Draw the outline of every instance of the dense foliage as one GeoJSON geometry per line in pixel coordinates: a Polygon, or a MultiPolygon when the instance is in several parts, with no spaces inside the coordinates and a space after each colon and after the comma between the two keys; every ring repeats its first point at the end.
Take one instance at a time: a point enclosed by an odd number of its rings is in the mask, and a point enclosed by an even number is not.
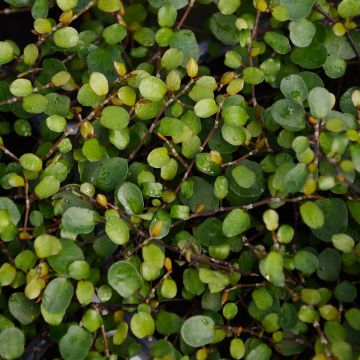
{"type": "Polygon", "coordinates": [[[355,75],[360,66],[360,33],[356,20],[360,13],[360,1],[290,0],[111,0],[3,0],[0,19],[9,18],[20,31],[27,31],[18,19],[33,18],[32,43],[23,45],[10,38],[0,40],[0,359],[21,358],[80,360],[129,358],[147,349],[152,359],[231,359],[262,360],[287,358],[357,360],[360,355],[360,314],[358,290],[360,267],[359,225],[360,221],[360,87],[355,75]]]}

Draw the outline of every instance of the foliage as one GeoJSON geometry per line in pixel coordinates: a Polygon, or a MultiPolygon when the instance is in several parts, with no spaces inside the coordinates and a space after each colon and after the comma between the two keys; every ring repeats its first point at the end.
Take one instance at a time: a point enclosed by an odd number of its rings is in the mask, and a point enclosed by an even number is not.
{"type": "Polygon", "coordinates": [[[360,134],[360,87],[353,75],[360,65],[359,0],[285,0],[4,0],[0,15],[14,20],[33,17],[32,42],[22,46],[23,39],[0,39],[0,359],[28,358],[99,359],[129,358],[141,352],[146,343],[153,359],[232,359],[261,360],[289,358],[354,360],[360,357],[360,315],[357,278],[360,273],[360,134]]]}

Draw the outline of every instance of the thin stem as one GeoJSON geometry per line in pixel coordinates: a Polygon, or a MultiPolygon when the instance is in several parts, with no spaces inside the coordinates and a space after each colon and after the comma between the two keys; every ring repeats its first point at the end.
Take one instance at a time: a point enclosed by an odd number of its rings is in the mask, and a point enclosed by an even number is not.
{"type": "Polygon", "coordinates": [[[236,164],[242,161],[243,160],[248,158],[258,153],[259,151],[260,150],[256,149],[252,151],[251,151],[247,154],[246,154],[238,159],[227,163],[222,164],[221,166],[224,168],[224,167],[228,167],[236,164]]]}
{"type": "Polygon", "coordinates": [[[166,142],[175,158],[187,169],[189,166],[186,162],[178,153],[170,141],[164,136],[159,132],[157,132],[156,135],[162,140],[166,142]]]}
{"type": "Polygon", "coordinates": [[[30,209],[30,204],[28,192],[28,180],[26,176],[24,178],[24,183],[25,201],[25,211],[24,224],[24,228],[27,228],[28,224],[28,221],[30,209]]]}
{"type": "Polygon", "coordinates": [[[17,162],[19,161],[18,157],[4,146],[2,145],[0,145],[0,150],[4,152],[7,155],[17,162]]]}
{"type": "Polygon", "coordinates": [[[1,9],[0,11],[0,15],[8,15],[18,13],[28,12],[31,11],[31,7],[24,7],[20,8],[9,8],[1,9]]]}
{"type": "Polygon", "coordinates": [[[149,303],[156,291],[171,274],[172,272],[172,270],[168,270],[170,271],[167,271],[157,284],[153,287],[152,288],[148,294],[145,301],[147,305],[149,303]]]}
{"type": "Polygon", "coordinates": [[[190,1],[183,15],[176,27],[176,30],[182,29],[181,28],[189,15],[195,3],[195,0],[190,0],[190,1]]]}

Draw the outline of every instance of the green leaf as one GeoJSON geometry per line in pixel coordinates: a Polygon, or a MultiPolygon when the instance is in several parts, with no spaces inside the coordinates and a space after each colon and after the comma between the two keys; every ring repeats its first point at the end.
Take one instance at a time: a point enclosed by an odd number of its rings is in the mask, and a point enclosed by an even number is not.
{"type": "Polygon", "coordinates": [[[59,350],[61,355],[64,360],[84,360],[88,355],[93,339],[91,334],[87,331],[76,325],[71,325],[68,329],[65,335],[60,339],[59,344],[59,350]]]}
{"type": "Polygon", "coordinates": [[[27,170],[35,172],[38,172],[42,170],[42,160],[38,157],[36,155],[29,153],[25,153],[27,154],[23,154],[19,159],[19,162],[22,167],[27,170]]]}
{"type": "Polygon", "coordinates": [[[272,352],[269,346],[263,343],[261,343],[261,344],[252,349],[248,354],[246,358],[246,360],[270,360],[272,355],[272,352]]]}
{"type": "Polygon", "coordinates": [[[112,265],[109,269],[107,278],[110,286],[120,295],[126,299],[130,298],[136,291],[140,289],[143,284],[143,280],[135,266],[132,263],[124,261],[118,261],[112,265]]]}
{"type": "Polygon", "coordinates": [[[359,331],[360,331],[360,310],[355,308],[351,308],[350,310],[346,311],[345,316],[346,320],[347,320],[351,327],[359,331]]]}
{"type": "Polygon", "coordinates": [[[170,48],[176,48],[182,51],[183,56],[183,60],[182,65],[185,66],[191,57],[197,61],[200,56],[200,51],[197,39],[196,38],[194,32],[186,29],[184,29],[175,32],[172,36],[170,40],[170,48]]]}
{"type": "Polygon", "coordinates": [[[50,256],[55,255],[59,253],[61,249],[61,244],[59,240],[54,236],[47,234],[42,234],[35,239],[34,243],[34,247],[36,254],[39,258],[46,258],[50,256]]]}
{"type": "Polygon", "coordinates": [[[108,159],[101,163],[100,167],[97,168],[95,182],[96,187],[103,191],[108,192],[113,191],[116,187],[118,185],[126,178],[128,171],[128,164],[127,160],[122,158],[114,157],[115,158],[108,159]]]}
{"type": "Polygon", "coordinates": [[[284,190],[289,193],[291,193],[300,192],[303,188],[303,187],[308,176],[308,172],[307,167],[306,165],[302,163],[298,163],[288,172],[287,173],[284,179],[284,190]]]}
{"type": "Polygon", "coordinates": [[[124,182],[119,188],[117,192],[117,198],[127,213],[132,215],[136,214],[140,214],[143,210],[144,204],[142,193],[140,189],[135,185],[129,182],[124,182]]]}
{"type": "Polygon", "coordinates": [[[325,47],[322,43],[315,39],[314,39],[310,45],[306,47],[300,48],[296,48],[291,54],[291,59],[295,64],[300,66],[306,69],[315,69],[320,67],[325,64],[327,57],[327,52],[325,47]]]}
{"type": "Polygon", "coordinates": [[[55,31],[54,36],[53,35],[54,42],[58,47],[68,49],[66,48],[71,48],[75,47],[78,43],[79,39],[79,35],[76,29],[72,27],[68,26],[66,26],[55,31]]]}
{"type": "Polygon", "coordinates": [[[243,77],[245,82],[249,84],[257,85],[263,82],[265,78],[265,74],[264,73],[261,69],[254,67],[246,67],[243,72],[243,77]]]}
{"type": "Polygon", "coordinates": [[[114,242],[116,244],[123,245],[129,241],[129,230],[128,226],[125,222],[125,221],[115,216],[111,216],[107,221],[105,227],[105,231],[110,240],[114,242]]]}
{"type": "Polygon", "coordinates": [[[151,336],[154,333],[155,329],[155,322],[150,314],[146,312],[141,312],[141,311],[133,315],[133,316],[130,323],[130,327],[133,333],[136,337],[140,339],[151,336]]]}
{"type": "Polygon", "coordinates": [[[248,189],[252,187],[255,184],[256,180],[256,176],[255,172],[251,170],[247,167],[244,165],[242,165],[241,164],[234,167],[231,172],[234,179],[239,186],[243,188],[248,189]]]}
{"type": "Polygon", "coordinates": [[[291,101],[292,100],[301,103],[308,98],[308,90],[305,82],[302,77],[296,74],[291,74],[291,75],[284,77],[281,81],[280,85],[280,89],[283,94],[287,99],[291,101]]]}
{"type": "Polygon", "coordinates": [[[94,136],[92,139],[86,140],[82,148],[82,152],[86,159],[92,162],[98,161],[102,159],[104,156],[106,152],[105,148],[100,145],[98,140],[94,136]]]}
{"type": "Polygon", "coordinates": [[[310,45],[316,32],[316,28],[314,24],[310,21],[306,19],[300,19],[302,20],[294,21],[290,22],[289,27],[290,33],[289,35],[291,40],[295,46],[300,47],[306,47],[310,45]]]}
{"type": "Polygon", "coordinates": [[[54,279],[49,282],[44,291],[42,298],[42,305],[46,311],[53,314],[57,314],[63,312],[67,309],[70,304],[74,291],[73,287],[71,283],[68,279],[59,277],[54,279]]]}
{"type": "Polygon", "coordinates": [[[208,218],[200,225],[194,230],[194,236],[196,237],[200,244],[207,246],[212,246],[221,245],[224,241],[224,237],[222,229],[222,223],[219,219],[212,217],[208,218]]]}
{"type": "Polygon", "coordinates": [[[284,99],[276,102],[272,105],[271,110],[271,114],[275,122],[282,126],[285,129],[291,131],[299,131],[305,128],[305,120],[304,111],[303,107],[299,104],[290,100],[284,99]]]}
{"type": "Polygon", "coordinates": [[[315,272],[319,265],[319,261],[316,255],[308,251],[302,250],[298,250],[300,251],[297,251],[294,257],[294,264],[296,269],[300,271],[305,275],[310,275],[315,272]]]}
{"type": "Polygon", "coordinates": [[[67,209],[63,215],[62,220],[62,225],[66,230],[75,234],[85,234],[89,233],[93,231],[95,227],[96,221],[98,217],[97,213],[95,211],[83,208],[76,207],[72,207],[67,209]]]}
{"type": "Polygon", "coordinates": [[[167,87],[165,83],[161,80],[155,76],[151,76],[144,79],[140,82],[139,90],[142,96],[147,99],[153,101],[160,101],[164,96],[167,92],[167,87]]]}
{"type": "Polygon", "coordinates": [[[265,34],[264,39],[267,44],[276,52],[280,54],[286,54],[290,52],[292,48],[287,37],[279,33],[270,31],[267,31],[265,34]]]}
{"type": "Polygon", "coordinates": [[[160,147],[152,150],[149,154],[147,158],[147,161],[150,166],[154,168],[160,168],[165,165],[170,161],[170,158],[168,154],[168,149],[164,147],[160,147]]]}
{"type": "Polygon", "coordinates": [[[8,42],[4,41],[0,41],[0,65],[2,65],[8,63],[12,61],[14,57],[14,50],[12,46],[8,42]]]}
{"type": "Polygon", "coordinates": [[[327,248],[321,252],[319,256],[319,265],[317,271],[317,275],[321,280],[328,281],[336,281],[340,275],[341,267],[341,258],[337,250],[329,248],[327,248]]]}
{"type": "Polygon", "coordinates": [[[50,197],[58,192],[60,188],[60,183],[58,179],[56,177],[52,176],[46,176],[36,185],[35,189],[35,193],[39,199],[45,199],[50,197]]]}
{"type": "Polygon", "coordinates": [[[11,315],[15,317],[22,325],[27,325],[32,323],[40,314],[40,310],[38,305],[33,300],[29,300],[23,293],[19,292],[17,293],[13,293],[9,298],[8,305],[11,315]]]}
{"type": "Polygon", "coordinates": [[[118,130],[120,130],[126,128],[129,122],[129,114],[124,108],[116,106],[106,106],[102,111],[100,122],[103,126],[109,129],[118,130]]]}
{"type": "Polygon", "coordinates": [[[360,3],[356,0],[342,0],[338,6],[338,12],[340,16],[346,19],[350,17],[355,17],[359,15],[360,15],[360,3]]]}
{"type": "Polygon", "coordinates": [[[280,287],[284,285],[285,281],[285,277],[283,269],[284,263],[284,259],[281,254],[277,252],[271,251],[264,260],[261,260],[260,265],[260,272],[264,277],[275,285],[280,287]]]}
{"type": "Polygon", "coordinates": [[[8,327],[1,331],[0,332],[0,355],[3,359],[10,360],[20,358],[24,351],[25,345],[25,337],[22,331],[17,328],[13,327],[8,327]]]}
{"type": "Polygon", "coordinates": [[[306,202],[300,206],[300,213],[303,220],[306,225],[312,229],[317,229],[321,228],[324,224],[325,222],[325,218],[324,214],[322,210],[315,202],[308,201],[306,202]]]}
{"type": "Polygon", "coordinates": [[[197,102],[194,108],[195,115],[201,118],[206,118],[210,117],[218,112],[218,106],[215,101],[214,99],[207,98],[201,100],[197,102]]]}
{"type": "Polygon", "coordinates": [[[315,0],[280,0],[280,4],[285,7],[288,11],[290,21],[291,20],[297,20],[305,18],[310,12],[312,8],[315,3],[315,0]]]}
{"type": "Polygon", "coordinates": [[[206,316],[199,315],[188,318],[181,327],[181,335],[187,345],[194,347],[200,347],[208,344],[212,342],[215,338],[215,324],[212,318],[206,316]]]}
{"type": "Polygon", "coordinates": [[[212,15],[209,23],[210,29],[215,37],[221,42],[226,45],[233,45],[237,44],[238,32],[235,25],[236,19],[235,15],[225,15],[219,12],[212,15]]]}
{"type": "Polygon", "coordinates": [[[310,92],[308,98],[309,103],[312,115],[320,119],[325,119],[323,118],[327,117],[331,110],[331,100],[330,93],[325,89],[321,87],[314,87],[310,92]]]}
{"type": "Polygon", "coordinates": [[[103,96],[107,94],[109,90],[109,87],[107,79],[103,74],[98,72],[95,72],[90,75],[89,82],[89,84],[92,90],[99,96],[103,96]]]}
{"type": "Polygon", "coordinates": [[[153,7],[157,9],[158,9],[167,4],[173,5],[176,9],[180,9],[184,7],[188,4],[188,0],[149,0],[149,4],[153,7]]]}
{"type": "Polygon", "coordinates": [[[156,214],[152,220],[150,224],[149,232],[153,238],[160,239],[164,237],[169,234],[171,222],[171,217],[164,211],[159,210],[156,214]]]}
{"type": "Polygon", "coordinates": [[[10,199],[6,197],[0,197],[0,209],[3,209],[7,210],[12,222],[16,225],[17,225],[21,218],[21,215],[17,207],[14,202],[10,199]]]}

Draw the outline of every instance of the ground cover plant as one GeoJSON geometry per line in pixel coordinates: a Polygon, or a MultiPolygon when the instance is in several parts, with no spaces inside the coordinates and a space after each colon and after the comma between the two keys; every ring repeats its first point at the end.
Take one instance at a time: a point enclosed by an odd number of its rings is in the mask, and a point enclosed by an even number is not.
{"type": "Polygon", "coordinates": [[[275,359],[354,360],[360,357],[359,261],[360,187],[360,86],[359,79],[360,61],[359,0],[283,0],[3,0],[0,9],[0,359],[126,359],[145,351],[147,358],[170,360],[236,359],[261,360],[275,359]]]}

